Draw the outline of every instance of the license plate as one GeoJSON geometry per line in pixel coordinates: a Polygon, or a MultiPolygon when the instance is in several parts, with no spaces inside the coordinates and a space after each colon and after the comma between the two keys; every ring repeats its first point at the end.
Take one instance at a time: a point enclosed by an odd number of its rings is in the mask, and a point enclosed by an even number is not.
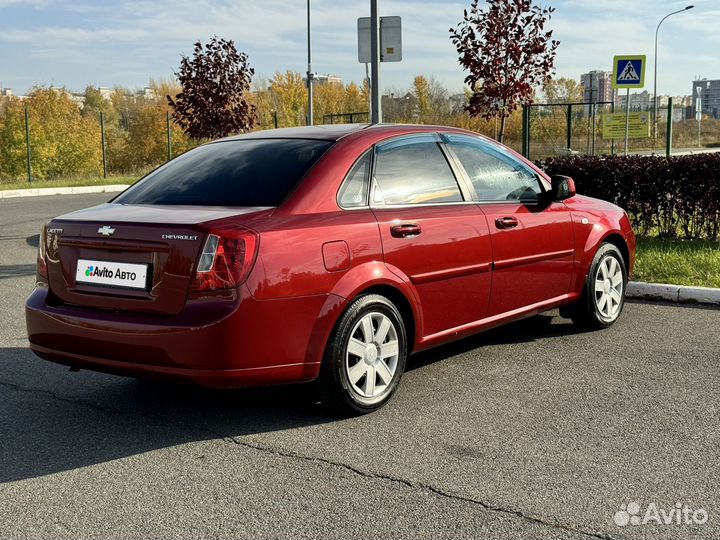
{"type": "Polygon", "coordinates": [[[135,264],[116,262],[78,259],[75,279],[77,283],[117,287],[139,290],[147,290],[147,284],[148,264],[135,264]]]}

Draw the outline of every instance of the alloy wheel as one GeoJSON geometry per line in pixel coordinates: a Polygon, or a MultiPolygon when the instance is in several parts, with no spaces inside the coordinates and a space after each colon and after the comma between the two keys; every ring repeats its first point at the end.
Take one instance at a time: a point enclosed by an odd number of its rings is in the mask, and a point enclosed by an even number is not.
{"type": "Polygon", "coordinates": [[[387,392],[396,373],[399,355],[398,331],[391,319],[383,313],[377,312],[371,312],[364,315],[353,327],[346,349],[345,362],[346,373],[352,389],[357,394],[362,398],[375,400],[381,397],[387,392]]]}
{"type": "Polygon", "coordinates": [[[617,259],[613,256],[607,256],[601,260],[597,267],[595,278],[594,292],[596,306],[599,313],[607,320],[614,320],[619,315],[622,302],[624,282],[622,268],[617,259]]]}

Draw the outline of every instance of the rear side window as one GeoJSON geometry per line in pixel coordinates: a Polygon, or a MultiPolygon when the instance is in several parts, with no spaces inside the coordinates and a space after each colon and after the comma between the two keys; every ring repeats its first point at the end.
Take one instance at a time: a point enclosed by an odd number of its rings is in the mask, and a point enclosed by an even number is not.
{"type": "Polygon", "coordinates": [[[371,151],[368,151],[358,160],[348,174],[341,187],[338,199],[341,207],[348,208],[367,206],[368,185],[368,181],[371,165],[371,151]]]}
{"type": "Polygon", "coordinates": [[[220,206],[278,206],[298,184],[302,178],[333,143],[326,141],[295,139],[263,139],[226,141],[201,146],[184,154],[151,173],[112,202],[122,204],[197,205],[220,206]]]}
{"type": "Polygon", "coordinates": [[[433,136],[417,136],[387,143],[377,148],[376,154],[372,201],[376,204],[396,205],[451,202],[463,201],[463,197],[453,173],[441,149],[433,136]]]}

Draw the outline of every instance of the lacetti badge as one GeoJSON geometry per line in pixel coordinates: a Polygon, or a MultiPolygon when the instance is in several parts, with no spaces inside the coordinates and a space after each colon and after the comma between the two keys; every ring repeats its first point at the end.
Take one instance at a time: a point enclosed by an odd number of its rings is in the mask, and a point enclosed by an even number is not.
{"type": "Polygon", "coordinates": [[[97,232],[102,235],[105,236],[110,236],[114,234],[115,233],[115,229],[109,226],[105,225],[105,226],[99,228],[97,232]]]}

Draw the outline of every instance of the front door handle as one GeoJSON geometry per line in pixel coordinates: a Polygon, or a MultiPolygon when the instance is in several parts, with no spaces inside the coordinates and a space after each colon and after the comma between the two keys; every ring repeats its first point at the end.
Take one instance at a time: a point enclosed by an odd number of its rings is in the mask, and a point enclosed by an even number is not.
{"type": "Polygon", "coordinates": [[[517,227],[519,223],[517,218],[511,217],[504,217],[500,218],[496,218],[495,222],[497,229],[506,229],[510,228],[517,227]]]}
{"type": "Polygon", "coordinates": [[[412,223],[402,223],[404,224],[393,225],[390,230],[392,236],[398,238],[408,238],[415,237],[421,234],[422,231],[420,225],[412,223]]]}

